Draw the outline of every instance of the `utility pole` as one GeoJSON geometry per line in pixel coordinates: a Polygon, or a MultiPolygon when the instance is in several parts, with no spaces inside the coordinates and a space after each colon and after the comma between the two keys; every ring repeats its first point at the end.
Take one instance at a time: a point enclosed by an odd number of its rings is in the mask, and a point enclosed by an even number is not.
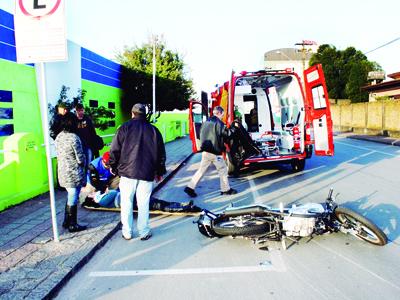
{"type": "Polygon", "coordinates": [[[304,40],[300,43],[295,43],[296,46],[300,46],[302,47],[298,50],[302,53],[302,58],[303,74],[305,70],[305,66],[306,54],[310,52],[310,51],[309,47],[305,47],[308,46],[316,45],[316,42],[308,40],[304,40]]]}
{"type": "Polygon", "coordinates": [[[153,58],[152,62],[153,66],[153,121],[155,124],[156,120],[156,50],[157,36],[154,35],[153,38],[153,58]]]}

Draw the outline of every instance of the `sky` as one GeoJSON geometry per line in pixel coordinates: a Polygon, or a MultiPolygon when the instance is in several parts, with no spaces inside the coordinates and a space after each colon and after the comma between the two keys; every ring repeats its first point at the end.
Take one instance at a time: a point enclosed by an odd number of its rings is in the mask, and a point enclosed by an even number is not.
{"type": "MultiPolygon", "coordinates": [[[[228,81],[232,70],[237,71],[255,71],[263,68],[264,53],[277,48],[290,48],[303,40],[311,40],[321,44],[330,44],[341,50],[351,46],[365,53],[400,37],[399,21],[400,1],[396,0],[277,0],[167,0],[66,0],[67,34],[68,39],[105,57],[111,59],[126,46],[140,46],[148,41],[151,35],[162,35],[168,48],[181,54],[187,67],[187,76],[193,80],[196,92],[203,90],[209,92],[215,89],[215,85],[228,81]]],[[[388,74],[400,71],[400,39],[391,44],[367,54],[369,60],[378,62],[388,74]]],[[[0,7],[14,14],[14,0],[0,0],[0,7]]]]}

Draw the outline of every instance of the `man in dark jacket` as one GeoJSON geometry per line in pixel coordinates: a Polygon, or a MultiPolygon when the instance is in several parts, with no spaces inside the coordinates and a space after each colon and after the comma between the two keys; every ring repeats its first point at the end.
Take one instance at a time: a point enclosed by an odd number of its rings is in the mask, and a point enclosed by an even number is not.
{"type": "Polygon", "coordinates": [[[132,108],[132,119],[122,125],[118,130],[112,142],[110,152],[110,160],[111,172],[120,176],[120,181],[119,186],[121,194],[121,212],[122,234],[124,239],[128,240],[132,238],[133,224],[133,200],[136,193],[138,212],[137,228],[142,241],[151,238],[151,231],[149,225],[149,202],[154,180],[159,181],[166,172],[165,164],[166,156],[163,140],[159,130],[146,120],[146,109],[143,104],[137,103],[132,108]]]}
{"type": "Polygon", "coordinates": [[[200,165],[200,167],[194,175],[188,185],[184,190],[190,197],[196,197],[195,188],[196,186],[207,170],[211,163],[213,163],[217,170],[220,178],[221,195],[229,195],[238,193],[235,189],[230,188],[228,177],[228,170],[222,155],[225,150],[225,146],[224,143],[231,139],[232,131],[226,127],[224,123],[221,121],[224,114],[223,108],[217,105],[213,110],[213,116],[206,121],[201,127],[200,136],[202,155],[202,159],[200,165]]]}
{"type": "Polygon", "coordinates": [[[83,148],[86,158],[86,169],[88,169],[89,165],[92,160],[94,156],[98,157],[100,152],[96,149],[95,145],[97,136],[94,125],[91,119],[85,113],[84,107],[82,103],[78,103],[75,107],[75,111],[78,122],[78,129],[77,133],[81,140],[83,148]]]}
{"type": "Polygon", "coordinates": [[[61,124],[63,116],[67,114],[69,111],[67,106],[66,103],[60,102],[62,103],[57,104],[56,107],[56,113],[51,121],[50,126],[50,137],[54,140],[55,140],[58,134],[62,131],[62,127],[61,124]]]}

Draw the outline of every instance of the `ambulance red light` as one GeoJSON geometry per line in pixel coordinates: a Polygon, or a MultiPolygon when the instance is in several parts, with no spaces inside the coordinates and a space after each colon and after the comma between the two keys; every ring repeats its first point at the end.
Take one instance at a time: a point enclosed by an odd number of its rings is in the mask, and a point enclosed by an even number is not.
{"type": "Polygon", "coordinates": [[[240,72],[241,75],[244,76],[247,74],[247,71],[244,71],[240,72]]]}

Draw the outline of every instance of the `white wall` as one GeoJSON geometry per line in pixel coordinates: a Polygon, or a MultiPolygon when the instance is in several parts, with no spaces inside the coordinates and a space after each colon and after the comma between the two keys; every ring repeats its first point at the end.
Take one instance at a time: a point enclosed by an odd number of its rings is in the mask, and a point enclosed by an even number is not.
{"type": "Polygon", "coordinates": [[[78,45],[68,40],[67,44],[68,50],[68,61],[62,62],[50,62],[45,64],[46,74],[46,88],[47,98],[49,103],[55,104],[59,98],[61,87],[64,85],[70,88],[68,92],[68,98],[70,99],[77,95],[77,91],[81,88],[81,47],[78,45]]]}

